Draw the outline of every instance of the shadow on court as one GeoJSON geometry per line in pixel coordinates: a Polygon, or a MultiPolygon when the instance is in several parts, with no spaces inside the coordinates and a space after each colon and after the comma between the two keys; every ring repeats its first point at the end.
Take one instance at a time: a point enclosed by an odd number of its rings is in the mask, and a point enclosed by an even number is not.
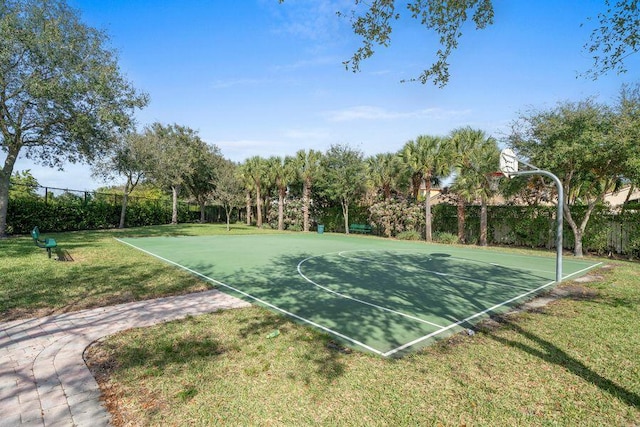
{"type": "Polygon", "coordinates": [[[495,252],[370,239],[292,234],[288,235],[183,237],[179,238],[161,237],[130,239],[135,246],[219,284],[220,288],[251,302],[260,304],[327,333],[351,346],[385,356],[396,355],[421,347],[465,328],[471,328],[487,314],[501,313],[531,297],[553,282],[553,259],[542,257],[526,257],[495,252]]]}
{"type": "MultiPolygon", "coordinates": [[[[268,264],[257,268],[241,268],[225,275],[216,269],[214,258],[210,264],[201,262],[188,267],[241,292],[238,296],[252,302],[257,302],[285,313],[297,321],[312,325],[341,338],[351,344],[384,353],[431,334],[438,339],[448,335],[439,336],[438,331],[460,321],[460,327],[472,327],[482,316],[461,323],[462,320],[526,292],[547,279],[530,273],[476,262],[462,262],[456,258],[423,254],[384,252],[382,256],[369,253],[368,257],[316,256],[307,253],[292,255],[275,255],[268,264]],[[307,279],[299,275],[296,268],[303,259],[308,259],[300,268],[307,279]]],[[[496,308],[496,312],[508,310],[508,304],[496,308]]],[[[450,328],[449,334],[460,329],[450,328]]]]}

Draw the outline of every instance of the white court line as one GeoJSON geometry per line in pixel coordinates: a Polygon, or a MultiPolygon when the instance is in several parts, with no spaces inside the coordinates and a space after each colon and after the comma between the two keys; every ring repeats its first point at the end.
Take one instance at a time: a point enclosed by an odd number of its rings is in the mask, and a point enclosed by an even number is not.
{"type": "Polygon", "coordinates": [[[302,260],[298,263],[297,268],[298,274],[308,282],[317,287],[327,292],[343,298],[347,299],[385,311],[398,315],[423,323],[440,328],[444,327],[443,326],[414,316],[391,309],[341,293],[319,284],[307,277],[302,271],[302,264],[311,259],[335,254],[340,255],[341,252],[334,252],[312,256],[302,260]]]}
{"type": "MultiPolygon", "coordinates": [[[[453,328],[496,309],[536,292],[556,283],[554,280],[537,288],[493,306],[480,312],[474,314],[462,320],[456,322],[450,325],[432,333],[419,338],[382,354],[384,357],[388,357],[398,352],[449,330],[453,328]]],[[[602,264],[601,262],[573,273],[563,277],[563,280],[594,268],[602,264]]]]}
{"type": "MultiPolygon", "coordinates": [[[[273,309],[332,334],[381,356],[388,357],[414,345],[447,331],[471,320],[503,306],[547,287],[555,283],[554,281],[545,284],[537,288],[505,301],[447,326],[443,327],[439,325],[433,324],[431,325],[440,327],[441,329],[395,348],[386,352],[378,350],[350,337],[278,307],[261,299],[217,280],[211,278],[198,272],[173,261],[167,259],[117,238],[114,239],[118,241],[175,266],[211,282],[223,286],[273,309]]],[[[563,280],[594,268],[602,264],[601,262],[563,277],[563,280]]],[[[394,311],[380,306],[379,308],[389,311],[394,311]]],[[[420,319],[416,319],[426,323],[430,323],[420,319]]],[[[328,289],[329,292],[337,293],[328,289]]],[[[339,252],[334,252],[333,254],[339,254],[339,252]]],[[[305,260],[307,260],[315,257],[310,257],[305,260]]]]}
{"type": "Polygon", "coordinates": [[[246,297],[256,301],[282,313],[309,324],[336,336],[344,339],[354,344],[362,347],[374,353],[383,356],[383,352],[338,332],[307,319],[285,310],[263,300],[224,283],[209,277],[187,267],[175,262],[143,249],[117,238],[114,238],[118,241],[134,248],[163,261],[185,270],[195,275],[211,282],[225,287],[246,297]]]}

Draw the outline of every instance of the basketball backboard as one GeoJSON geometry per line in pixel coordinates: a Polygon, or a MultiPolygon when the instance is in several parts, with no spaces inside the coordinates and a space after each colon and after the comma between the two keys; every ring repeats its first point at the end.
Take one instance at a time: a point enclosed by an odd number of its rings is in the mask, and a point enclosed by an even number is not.
{"type": "Polygon", "coordinates": [[[516,175],[518,171],[518,160],[516,155],[513,150],[509,148],[506,148],[501,151],[500,158],[500,171],[506,176],[510,178],[516,175]]]}

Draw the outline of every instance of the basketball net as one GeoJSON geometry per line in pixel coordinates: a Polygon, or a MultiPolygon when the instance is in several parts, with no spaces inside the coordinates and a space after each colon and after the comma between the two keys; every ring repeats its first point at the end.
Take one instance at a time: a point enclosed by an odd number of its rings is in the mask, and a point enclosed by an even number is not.
{"type": "Polygon", "coordinates": [[[499,172],[493,172],[486,175],[488,183],[489,183],[489,189],[493,192],[494,192],[498,191],[499,185],[501,179],[504,175],[503,173],[498,171],[499,172]]]}

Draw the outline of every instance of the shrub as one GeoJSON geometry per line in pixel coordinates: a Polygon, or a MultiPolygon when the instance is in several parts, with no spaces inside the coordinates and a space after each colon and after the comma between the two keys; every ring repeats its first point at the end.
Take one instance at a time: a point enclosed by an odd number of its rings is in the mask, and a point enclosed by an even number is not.
{"type": "Polygon", "coordinates": [[[451,233],[445,232],[436,232],[434,235],[434,241],[441,243],[448,244],[453,244],[458,243],[458,236],[451,233]]]}
{"type": "Polygon", "coordinates": [[[397,234],[397,239],[402,240],[420,240],[421,238],[420,234],[417,231],[413,230],[407,230],[397,234]]]}
{"type": "Polygon", "coordinates": [[[388,237],[396,236],[399,238],[400,234],[406,231],[415,231],[417,234],[416,228],[423,222],[423,217],[421,207],[412,202],[394,200],[392,199],[376,203],[369,208],[370,219],[383,234],[388,237]]]}

